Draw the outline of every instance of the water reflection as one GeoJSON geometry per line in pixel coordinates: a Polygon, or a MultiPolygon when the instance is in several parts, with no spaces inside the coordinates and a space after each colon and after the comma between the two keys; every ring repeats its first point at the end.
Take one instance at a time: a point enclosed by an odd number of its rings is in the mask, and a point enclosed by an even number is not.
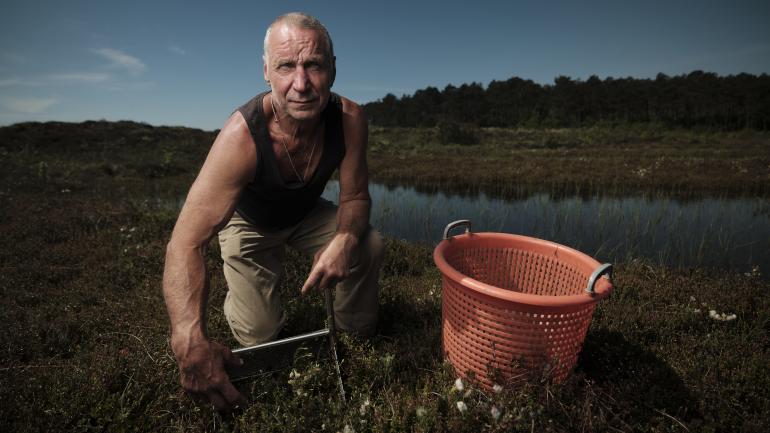
{"type": "MultiPolygon", "coordinates": [[[[636,257],[642,257],[673,266],[715,266],[747,271],[758,265],[763,273],[770,273],[770,204],[767,199],[757,198],[689,200],[684,202],[669,198],[654,199],[629,197],[625,198],[598,197],[553,199],[547,194],[534,195],[526,199],[509,201],[490,198],[483,194],[473,198],[441,193],[425,194],[408,187],[389,187],[371,183],[370,190],[373,202],[371,224],[387,236],[436,245],[447,223],[459,219],[472,219],[474,231],[506,232],[547,239],[576,248],[603,261],[616,262],[636,257]]],[[[324,197],[336,202],[340,184],[332,180],[325,190],[324,197]]]]}

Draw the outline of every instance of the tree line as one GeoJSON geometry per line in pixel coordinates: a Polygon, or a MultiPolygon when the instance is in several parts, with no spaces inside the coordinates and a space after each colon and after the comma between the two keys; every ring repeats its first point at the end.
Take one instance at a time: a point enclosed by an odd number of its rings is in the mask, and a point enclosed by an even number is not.
{"type": "Polygon", "coordinates": [[[485,127],[577,127],[601,124],[656,123],[672,127],[694,128],[699,127],[720,130],[754,129],[759,130],[770,130],[770,76],[764,73],[759,76],[745,73],[723,76],[708,72],[696,71],[674,77],[659,73],[655,79],[618,78],[609,77],[603,80],[594,75],[584,81],[560,75],[553,84],[543,85],[514,76],[506,81],[492,81],[485,89],[480,83],[462,84],[459,88],[449,84],[441,91],[433,86],[399,98],[392,94],[363,105],[371,123],[379,126],[431,127],[445,123],[459,123],[485,127]]]}

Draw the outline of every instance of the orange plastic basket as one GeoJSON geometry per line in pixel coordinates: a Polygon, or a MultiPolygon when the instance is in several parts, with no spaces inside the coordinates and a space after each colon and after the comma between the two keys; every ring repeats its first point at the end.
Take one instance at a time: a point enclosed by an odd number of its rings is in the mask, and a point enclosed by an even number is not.
{"type": "Polygon", "coordinates": [[[470,233],[470,221],[463,220],[450,223],[444,231],[444,238],[434,250],[434,260],[442,275],[443,286],[442,305],[442,337],[444,354],[461,378],[472,373],[482,386],[490,390],[495,382],[516,383],[535,375],[541,378],[544,373],[557,383],[567,378],[576,364],[596,303],[612,291],[611,264],[602,265],[591,257],[565,246],[536,238],[500,233],[470,233]],[[450,229],[467,225],[465,234],[449,238],[450,229]]]}

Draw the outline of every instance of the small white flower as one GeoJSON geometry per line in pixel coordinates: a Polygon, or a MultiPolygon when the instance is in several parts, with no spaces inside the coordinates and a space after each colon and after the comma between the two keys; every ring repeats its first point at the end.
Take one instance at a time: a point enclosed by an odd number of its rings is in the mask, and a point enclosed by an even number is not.
{"type": "Polygon", "coordinates": [[[361,405],[359,411],[360,415],[363,416],[366,414],[367,410],[371,403],[370,402],[369,398],[367,398],[361,405]]]}
{"type": "Polygon", "coordinates": [[[498,384],[494,384],[493,389],[494,392],[500,394],[498,393],[502,392],[503,388],[502,386],[498,384]]]}
{"type": "Polygon", "coordinates": [[[421,417],[425,416],[427,411],[426,410],[424,407],[421,406],[416,409],[416,413],[417,417],[421,417]]]}
{"type": "Polygon", "coordinates": [[[355,433],[355,431],[350,425],[347,424],[344,426],[343,433],[355,433]]]}
{"type": "Polygon", "coordinates": [[[690,296],[690,300],[691,302],[695,302],[696,300],[697,299],[693,296],[690,296]]]}
{"type": "Polygon", "coordinates": [[[458,401],[456,404],[458,410],[462,413],[464,413],[467,409],[467,405],[462,401],[458,401]]]}
{"type": "Polygon", "coordinates": [[[734,320],[738,317],[734,314],[718,313],[714,310],[709,311],[709,315],[712,319],[720,321],[729,321],[734,320]]]}
{"type": "Polygon", "coordinates": [[[492,417],[494,421],[497,421],[499,418],[501,414],[500,410],[495,406],[492,406],[490,412],[492,417]]]}
{"type": "Polygon", "coordinates": [[[454,383],[454,387],[459,391],[463,391],[464,389],[464,384],[461,378],[457,378],[454,383]]]}

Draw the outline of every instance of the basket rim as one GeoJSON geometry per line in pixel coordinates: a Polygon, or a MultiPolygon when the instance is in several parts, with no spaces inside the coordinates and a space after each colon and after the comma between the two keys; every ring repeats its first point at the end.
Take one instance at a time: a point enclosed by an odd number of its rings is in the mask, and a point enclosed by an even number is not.
{"type": "Polygon", "coordinates": [[[612,283],[605,278],[597,279],[594,295],[585,292],[575,295],[541,295],[516,292],[491,285],[470,277],[461,273],[447,262],[444,255],[454,239],[460,240],[472,238],[517,241],[522,241],[529,244],[553,248],[561,252],[574,256],[594,269],[600,266],[599,262],[586,254],[572,248],[554,242],[528,236],[491,232],[471,232],[442,240],[435,248],[433,254],[434,261],[443,276],[467,288],[484,295],[497,299],[529,305],[547,307],[562,307],[583,305],[597,302],[611,293],[614,287],[612,283]]]}

